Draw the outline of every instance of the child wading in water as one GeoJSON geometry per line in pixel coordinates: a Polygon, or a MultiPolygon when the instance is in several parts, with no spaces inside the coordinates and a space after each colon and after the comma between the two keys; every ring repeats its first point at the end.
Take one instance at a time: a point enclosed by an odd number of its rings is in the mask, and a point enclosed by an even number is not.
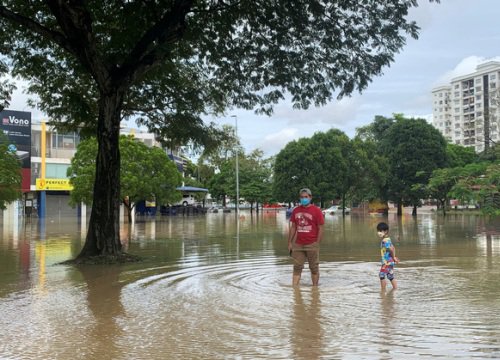
{"type": "Polygon", "coordinates": [[[386,223],[382,222],[377,225],[377,235],[381,240],[380,244],[381,254],[381,266],[379,274],[381,289],[383,292],[386,288],[386,277],[391,283],[393,289],[397,289],[397,282],[394,276],[394,265],[400,262],[396,255],[396,251],[394,245],[393,245],[389,236],[389,227],[386,223]]]}

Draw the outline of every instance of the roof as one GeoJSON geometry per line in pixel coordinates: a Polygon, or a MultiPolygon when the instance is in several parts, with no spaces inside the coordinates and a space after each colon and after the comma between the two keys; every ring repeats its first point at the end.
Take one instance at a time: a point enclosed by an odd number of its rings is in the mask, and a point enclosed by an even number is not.
{"type": "Polygon", "coordinates": [[[208,189],[204,188],[201,188],[189,186],[182,186],[175,188],[180,191],[193,192],[208,192],[208,189]]]}

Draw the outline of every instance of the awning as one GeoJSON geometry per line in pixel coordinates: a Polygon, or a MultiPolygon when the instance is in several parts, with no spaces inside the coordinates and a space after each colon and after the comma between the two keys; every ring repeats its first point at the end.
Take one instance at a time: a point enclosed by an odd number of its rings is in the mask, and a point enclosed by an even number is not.
{"type": "Polygon", "coordinates": [[[208,192],[208,189],[204,188],[201,188],[189,186],[182,186],[175,188],[180,191],[193,192],[208,192]]]}

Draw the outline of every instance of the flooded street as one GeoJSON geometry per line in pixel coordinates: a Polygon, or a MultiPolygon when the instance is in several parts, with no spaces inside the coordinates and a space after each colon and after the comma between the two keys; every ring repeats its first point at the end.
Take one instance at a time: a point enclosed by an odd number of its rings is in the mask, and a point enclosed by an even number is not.
{"type": "Polygon", "coordinates": [[[15,225],[0,223],[0,359],[235,359],[343,359],[500,358],[500,220],[470,215],[450,215],[445,218],[431,214],[421,214],[416,219],[406,215],[401,220],[391,215],[388,220],[401,264],[395,269],[400,289],[381,294],[378,276],[380,250],[375,227],[382,218],[349,215],[345,218],[327,215],[320,259],[320,287],[312,289],[308,268],[304,270],[300,288],[291,287],[292,267],[286,248],[288,225],[284,212],[265,212],[256,216],[246,212],[237,223],[234,214],[210,214],[198,217],[164,217],[156,221],[140,220],[131,228],[123,226],[122,235],[129,252],[145,258],[143,262],[117,266],[70,267],[56,264],[78,255],[85,236],[74,219],[49,219],[44,227],[35,221],[15,225]]]}

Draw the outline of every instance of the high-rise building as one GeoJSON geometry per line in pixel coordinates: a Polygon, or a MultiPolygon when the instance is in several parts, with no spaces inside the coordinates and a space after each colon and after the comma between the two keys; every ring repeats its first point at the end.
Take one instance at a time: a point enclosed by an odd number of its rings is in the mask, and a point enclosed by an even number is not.
{"type": "Polygon", "coordinates": [[[433,106],[433,125],[452,143],[475,148],[476,152],[482,152],[486,147],[496,143],[500,138],[499,128],[500,112],[500,61],[489,61],[477,66],[475,72],[452,79],[449,85],[436,87],[432,90],[433,106]]]}

